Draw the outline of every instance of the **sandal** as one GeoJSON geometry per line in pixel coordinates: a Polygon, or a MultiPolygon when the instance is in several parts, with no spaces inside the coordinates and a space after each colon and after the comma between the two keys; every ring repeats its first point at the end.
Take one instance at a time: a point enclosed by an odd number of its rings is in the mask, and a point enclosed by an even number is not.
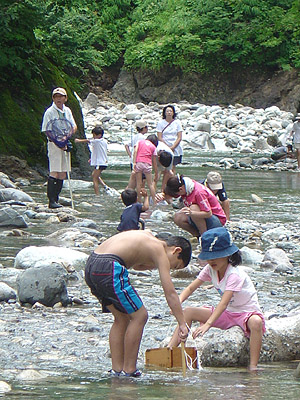
{"type": "Polygon", "coordinates": [[[122,371],[119,372],[112,369],[111,369],[107,372],[112,376],[120,376],[122,373],[122,371]]]}
{"type": "Polygon", "coordinates": [[[140,370],[136,369],[135,371],[131,373],[127,373],[124,371],[122,371],[122,375],[126,377],[139,377],[143,374],[142,373],[140,370]]]}

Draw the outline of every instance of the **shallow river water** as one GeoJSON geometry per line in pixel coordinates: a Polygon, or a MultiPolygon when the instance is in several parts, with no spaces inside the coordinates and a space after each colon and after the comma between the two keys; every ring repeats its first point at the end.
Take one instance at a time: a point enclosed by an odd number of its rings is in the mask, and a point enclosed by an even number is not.
{"type": "MultiPolygon", "coordinates": [[[[285,399],[298,400],[300,396],[300,380],[293,377],[297,362],[275,363],[261,365],[264,369],[256,374],[249,374],[245,368],[207,368],[197,371],[188,371],[185,380],[179,370],[161,370],[143,367],[143,354],[147,348],[158,347],[161,340],[171,332],[175,325],[173,317],[169,316],[166,302],[161,300],[163,296],[157,274],[145,277],[133,276],[133,283],[138,289],[149,313],[149,320],[145,329],[138,365],[143,369],[143,377],[138,379],[128,379],[108,378],[107,371],[110,367],[110,360],[107,356],[107,337],[109,326],[105,326],[101,334],[102,344],[99,348],[99,363],[84,367],[84,363],[70,366],[55,372],[51,378],[29,384],[10,380],[13,390],[4,397],[13,400],[21,398],[36,399],[83,399],[87,400],[100,399],[116,400],[121,399],[187,399],[285,399]]],[[[261,223],[280,223],[290,231],[298,230],[300,210],[299,202],[300,180],[300,173],[256,170],[231,170],[220,170],[231,201],[231,220],[259,221],[261,223]],[[253,193],[261,197],[265,202],[257,205],[250,200],[253,193]]],[[[300,280],[299,275],[300,253],[288,254],[294,260],[297,273],[289,276],[256,270],[251,276],[257,287],[262,308],[266,312],[282,312],[299,303],[300,280]]],[[[105,236],[115,234],[122,208],[121,200],[102,193],[96,201],[92,188],[82,191],[73,193],[76,208],[82,212],[80,216],[92,219],[97,222],[99,231],[105,236]],[[95,204],[90,208],[80,208],[79,204],[83,201],[95,204]]],[[[13,286],[15,279],[13,265],[14,257],[21,248],[31,245],[47,245],[44,236],[58,229],[58,225],[44,224],[39,221],[28,227],[33,236],[19,240],[9,237],[1,237],[2,247],[0,262],[5,267],[2,272],[3,280],[13,286]]],[[[125,153],[111,151],[109,160],[111,165],[103,175],[108,184],[118,190],[123,189],[129,179],[129,163],[125,153]]],[[[209,153],[196,154],[190,151],[184,158],[184,164],[178,168],[178,172],[195,179],[204,178],[209,170],[214,169],[209,167],[199,167],[199,162],[219,160],[225,154],[209,153]]],[[[146,221],[146,226],[156,232],[163,230],[178,234],[184,234],[171,222],[146,221]]],[[[46,202],[45,189],[38,184],[24,189],[38,202],[42,203],[46,202]]],[[[1,356],[0,363],[1,379],[8,381],[10,376],[9,366],[1,356]]],[[[87,307],[87,312],[97,316],[101,320],[100,308],[96,300],[87,307]]],[[[174,279],[174,284],[179,292],[189,283],[191,279],[174,279]]],[[[214,294],[208,292],[200,300],[219,301],[214,294]]],[[[34,364],[46,369],[53,368],[53,361],[45,364],[34,364]]],[[[191,298],[191,302],[199,303],[199,298],[194,294],[191,298]]],[[[68,197],[68,191],[64,188],[63,195],[68,197]]],[[[9,336],[2,340],[9,340],[9,336]]]]}

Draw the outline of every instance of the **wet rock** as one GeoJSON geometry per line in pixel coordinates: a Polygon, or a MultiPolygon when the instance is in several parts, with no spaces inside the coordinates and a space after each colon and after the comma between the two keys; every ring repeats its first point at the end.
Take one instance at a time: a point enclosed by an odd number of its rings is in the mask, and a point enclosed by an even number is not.
{"type": "Polygon", "coordinates": [[[95,221],[88,219],[83,219],[83,220],[75,222],[73,225],[75,227],[82,228],[80,227],[88,228],[96,230],[97,228],[97,223],[95,221]]]}
{"type": "Polygon", "coordinates": [[[259,265],[263,259],[263,255],[261,251],[255,250],[250,248],[246,246],[243,246],[240,250],[242,256],[242,260],[243,264],[250,265],[259,265]]]}
{"type": "Polygon", "coordinates": [[[7,393],[11,391],[12,389],[12,388],[9,384],[4,381],[0,381],[0,393],[7,393]]]}
{"type": "Polygon", "coordinates": [[[14,268],[25,269],[36,266],[39,263],[47,261],[49,264],[52,262],[71,264],[76,270],[84,269],[88,255],[82,252],[75,250],[63,247],[49,246],[43,246],[39,247],[35,246],[30,246],[21,250],[16,256],[14,262],[14,268]]]}
{"type": "Polygon", "coordinates": [[[5,227],[13,226],[21,228],[27,228],[28,226],[23,216],[20,215],[17,211],[10,207],[5,207],[7,208],[0,209],[0,226],[5,227]]]}
{"type": "Polygon", "coordinates": [[[263,268],[271,268],[269,269],[277,270],[277,272],[286,272],[287,270],[291,270],[293,267],[287,255],[284,250],[276,248],[272,248],[272,249],[267,250],[260,265],[263,268]]]}
{"type": "Polygon", "coordinates": [[[180,270],[175,270],[171,272],[171,276],[175,278],[193,278],[197,277],[201,269],[199,265],[198,266],[192,265],[188,265],[188,266],[180,270]]]}
{"type": "Polygon", "coordinates": [[[16,377],[17,380],[25,381],[35,381],[44,379],[48,377],[48,376],[45,372],[41,372],[31,369],[25,369],[25,370],[20,372],[16,377]]]}
{"type": "Polygon", "coordinates": [[[13,300],[15,300],[17,296],[15,290],[13,289],[5,283],[4,282],[0,282],[0,302],[4,301],[6,302],[12,299],[13,300]]]}
{"type": "Polygon", "coordinates": [[[88,241],[94,244],[95,246],[98,242],[97,237],[89,235],[90,234],[86,232],[82,232],[80,229],[74,228],[65,228],[67,229],[62,229],[51,234],[46,237],[51,241],[51,240],[57,243],[63,243],[65,247],[69,247],[78,246],[78,244],[84,242],[84,241],[88,241]]]}
{"type": "Polygon", "coordinates": [[[14,188],[16,189],[17,187],[9,178],[7,175],[2,172],[0,172],[0,184],[5,188],[14,188]]]}
{"type": "Polygon", "coordinates": [[[62,266],[56,263],[44,263],[44,265],[29,268],[17,276],[17,285],[18,298],[21,304],[24,303],[34,304],[38,302],[48,307],[53,307],[56,303],[60,302],[65,306],[69,303],[66,282],[67,271],[62,266]]]}
{"type": "Polygon", "coordinates": [[[257,195],[255,194],[251,194],[251,198],[252,202],[253,202],[257,204],[263,203],[265,201],[257,195]]]}
{"type": "Polygon", "coordinates": [[[4,189],[0,189],[0,202],[5,202],[11,200],[13,200],[19,202],[34,202],[34,201],[31,196],[24,192],[20,190],[13,188],[6,188],[4,189]]]}

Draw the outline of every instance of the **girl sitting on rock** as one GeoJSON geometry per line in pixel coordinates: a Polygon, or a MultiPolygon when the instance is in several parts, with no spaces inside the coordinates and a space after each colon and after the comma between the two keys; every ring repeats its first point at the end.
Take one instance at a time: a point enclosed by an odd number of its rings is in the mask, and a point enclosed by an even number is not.
{"type": "MultiPolygon", "coordinates": [[[[210,229],[203,234],[201,240],[202,249],[200,255],[198,256],[200,260],[207,260],[208,264],[203,269],[198,276],[179,296],[181,303],[187,299],[193,292],[205,282],[210,281],[214,286],[221,296],[221,300],[217,306],[187,307],[184,311],[184,316],[189,328],[193,321],[200,321],[200,327],[196,328],[192,335],[194,339],[199,336],[203,336],[211,327],[216,327],[224,330],[236,326],[240,326],[244,332],[245,336],[250,338],[250,362],[249,369],[252,371],[257,370],[257,366],[260,354],[263,333],[265,332],[265,323],[263,314],[259,306],[256,290],[249,276],[238,266],[241,262],[241,256],[238,247],[232,243],[232,239],[230,233],[223,227],[210,229]]],[[[179,344],[177,327],[168,346],[171,348],[179,344]]]]}

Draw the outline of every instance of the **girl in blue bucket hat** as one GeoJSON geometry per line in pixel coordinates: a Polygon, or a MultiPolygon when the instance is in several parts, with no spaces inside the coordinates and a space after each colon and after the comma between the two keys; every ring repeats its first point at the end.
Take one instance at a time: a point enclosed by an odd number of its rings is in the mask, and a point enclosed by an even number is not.
{"type": "MultiPolygon", "coordinates": [[[[225,330],[235,326],[240,326],[246,337],[250,338],[250,362],[249,369],[253,371],[257,369],[262,341],[262,337],[265,331],[265,320],[259,305],[258,300],[257,293],[250,278],[244,270],[238,266],[241,262],[241,256],[238,247],[232,243],[232,239],[230,233],[223,227],[210,229],[202,234],[201,241],[202,250],[198,258],[207,261],[207,265],[202,270],[197,277],[179,296],[181,304],[198,288],[204,283],[208,281],[212,283],[221,296],[221,300],[216,307],[205,305],[201,307],[186,307],[184,311],[185,320],[190,328],[193,321],[200,321],[200,327],[196,328],[192,334],[194,339],[199,336],[203,336],[211,327],[215,327],[225,330]]],[[[179,345],[177,327],[168,346],[172,348],[179,345]]]]}

